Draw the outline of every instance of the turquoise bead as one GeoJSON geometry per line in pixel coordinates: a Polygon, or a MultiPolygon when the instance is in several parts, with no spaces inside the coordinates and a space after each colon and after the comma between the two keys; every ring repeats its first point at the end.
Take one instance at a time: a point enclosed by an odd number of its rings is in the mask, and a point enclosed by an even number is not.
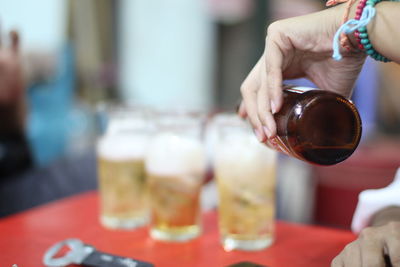
{"type": "Polygon", "coordinates": [[[370,55],[371,57],[373,55],[375,51],[371,49],[367,50],[366,49],[366,54],[370,55]]]}
{"type": "MultiPolygon", "coordinates": [[[[390,62],[390,60],[375,50],[370,42],[368,33],[367,32],[367,27],[360,27],[358,30],[359,33],[360,43],[364,48],[365,53],[371,57],[378,61],[386,62],[390,62]]],[[[369,6],[373,7],[384,0],[367,0],[365,4],[369,6]]],[[[396,2],[400,2],[400,0],[391,0],[396,2]]]]}
{"type": "Polygon", "coordinates": [[[370,43],[369,40],[370,39],[362,39],[360,40],[361,44],[366,45],[370,43]]]}
{"type": "Polygon", "coordinates": [[[365,27],[361,27],[357,30],[361,33],[363,33],[367,32],[367,28],[365,27]]]}
{"type": "Polygon", "coordinates": [[[364,48],[367,50],[372,48],[372,46],[369,42],[369,44],[364,45],[364,48]]]}

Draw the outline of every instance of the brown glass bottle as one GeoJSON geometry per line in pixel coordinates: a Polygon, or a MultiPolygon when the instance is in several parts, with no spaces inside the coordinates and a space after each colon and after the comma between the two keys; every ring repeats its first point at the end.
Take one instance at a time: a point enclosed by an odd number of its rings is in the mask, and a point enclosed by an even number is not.
{"type": "Polygon", "coordinates": [[[281,110],[274,116],[277,126],[277,137],[270,141],[275,148],[289,155],[314,164],[325,165],[332,165],[341,162],[350,156],[359,144],[362,129],[360,116],[356,108],[349,100],[338,94],[322,90],[302,87],[287,87],[283,93],[284,100],[281,110]]]}

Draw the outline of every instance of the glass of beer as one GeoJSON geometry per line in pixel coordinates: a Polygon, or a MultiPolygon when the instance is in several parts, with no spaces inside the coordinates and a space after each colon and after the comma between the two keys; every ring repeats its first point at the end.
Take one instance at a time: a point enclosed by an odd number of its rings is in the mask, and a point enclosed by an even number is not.
{"type": "Polygon", "coordinates": [[[146,169],[148,177],[148,185],[150,198],[151,214],[151,226],[150,233],[151,237],[157,240],[181,242],[195,238],[200,235],[201,231],[200,204],[200,194],[205,174],[206,165],[205,152],[201,137],[202,121],[199,117],[181,116],[169,116],[159,119],[157,133],[151,141],[148,152],[146,156],[146,169]]]}
{"type": "Polygon", "coordinates": [[[246,122],[232,114],[230,117],[225,115],[225,119],[214,125],[219,137],[215,150],[214,167],[215,176],[217,180],[219,199],[219,228],[222,244],[225,250],[246,250],[251,251],[264,249],[272,244],[274,237],[275,195],[275,176],[276,152],[257,141],[249,126],[246,122]]]}
{"type": "Polygon", "coordinates": [[[149,218],[148,197],[145,171],[144,166],[144,157],[151,132],[151,126],[146,117],[144,112],[126,107],[121,107],[117,108],[113,107],[108,112],[106,120],[106,126],[104,135],[99,138],[97,146],[98,170],[98,175],[101,210],[100,213],[100,220],[103,226],[113,229],[132,229],[148,223],[149,218]]]}

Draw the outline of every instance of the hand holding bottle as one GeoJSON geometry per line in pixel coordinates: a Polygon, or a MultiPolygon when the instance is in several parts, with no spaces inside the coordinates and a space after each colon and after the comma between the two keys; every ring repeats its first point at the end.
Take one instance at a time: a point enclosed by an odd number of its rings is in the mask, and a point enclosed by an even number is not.
{"type": "Polygon", "coordinates": [[[282,80],[305,77],[311,80],[320,88],[338,93],[346,97],[350,96],[352,88],[364,62],[366,57],[363,52],[356,52],[342,51],[343,59],[339,61],[332,60],[332,43],[333,37],[341,22],[344,6],[340,5],[335,7],[307,15],[278,21],[271,24],[268,28],[264,53],[243,83],[241,89],[243,100],[239,109],[239,114],[243,117],[247,116],[252,125],[259,140],[263,142],[276,135],[276,124],[272,115],[279,111],[282,105],[282,80]]]}

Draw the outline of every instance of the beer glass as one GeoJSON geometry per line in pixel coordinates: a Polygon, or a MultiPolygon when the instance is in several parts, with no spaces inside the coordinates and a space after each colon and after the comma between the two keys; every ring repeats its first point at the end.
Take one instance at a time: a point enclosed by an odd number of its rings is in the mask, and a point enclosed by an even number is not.
{"type": "Polygon", "coordinates": [[[192,239],[200,235],[201,231],[200,204],[200,193],[205,174],[206,164],[204,147],[201,139],[202,119],[199,117],[189,116],[181,115],[172,115],[162,116],[158,119],[157,133],[152,139],[146,157],[146,169],[148,177],[148,183],[151,207],[151,225],[150,234],[152,238],[159,240],[181,242],[192,239]]]}
{"type": "Polygon", "coordinates": [[[144,157],[149,139],[152,129],[144,111],[135,108],[122,106],[118,107],[113,106],[108,109],[102,118],[106,119],[105,128],[105,133],[99,138],[97,146],[98,171],[99,191],[101,205],[100,216],[100,220],[103,226],[114,229],[116,228],[131,229],[147,224],[149,217],[148,200],[146,180],[144,165],[144,157]]]}
{"type": "Polygon", "coordinates": [[[274,237],[275,191],[275,176],[276,152],[258,142],[247,123],[235,115],[228,116],[224,114],[214,126],[219,138],[215,148],[214,171],[217,180],[219,199],[219,228],[222,244],[225,250],[261,250],[272,244],[274,237]]]}

